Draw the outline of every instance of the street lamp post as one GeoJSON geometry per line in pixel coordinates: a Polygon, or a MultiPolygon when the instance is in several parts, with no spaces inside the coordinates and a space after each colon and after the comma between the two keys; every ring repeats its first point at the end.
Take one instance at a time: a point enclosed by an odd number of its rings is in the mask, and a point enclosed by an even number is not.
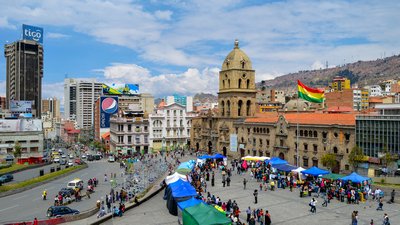
{"type": "Polygon", "coordinates": [[[165,149],[164,150],[165,144],[165,137],[163,137],[162,140],[162,146],[161,150],[162,154],[164,153],[165,149]]]}

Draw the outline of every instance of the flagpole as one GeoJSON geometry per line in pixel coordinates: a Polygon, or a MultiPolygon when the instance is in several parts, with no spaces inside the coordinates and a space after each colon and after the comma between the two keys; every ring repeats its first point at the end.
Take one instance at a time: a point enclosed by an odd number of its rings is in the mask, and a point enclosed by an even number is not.
{"type": "Polygon", "coordinates": [[[296,155],[297,159],[296,162],[296,166],[299,167],[299,155],[298,151],[299,145],[299,95],[298,93],[297,104],[297,126],[296,131],[297,129],[296,136],[296,155]]]}

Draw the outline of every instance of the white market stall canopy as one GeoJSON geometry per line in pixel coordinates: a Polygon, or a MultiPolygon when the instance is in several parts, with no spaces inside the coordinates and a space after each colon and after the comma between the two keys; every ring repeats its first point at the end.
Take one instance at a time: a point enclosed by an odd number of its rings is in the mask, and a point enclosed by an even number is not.
{"type": "Polygon", "coordinates": [[[263,161],[271,159],[269,158],[271,157],[261,156],[262,157],[258,156],[251,156],[249,155],[241,158],[242,160],[251,161],[263,161]]]}

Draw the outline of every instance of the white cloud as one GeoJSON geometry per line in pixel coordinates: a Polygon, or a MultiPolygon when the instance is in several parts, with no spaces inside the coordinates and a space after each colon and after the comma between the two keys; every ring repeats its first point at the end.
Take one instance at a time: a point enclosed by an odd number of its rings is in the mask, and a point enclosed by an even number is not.
{"type": "Polygon", "coordinates": [[[164,11],[157,10],[156,12],[155,10],[154,16],[155,14],[156,18],[163,20],[170,20],[173,13],[173,12],[168,10],[164,11]]]}
{"type": "Polygon", "coordinates": [[[143,92],[151,93],[155,96],[161,96],[170,95],[175,93],[187,95],[194,95],[195,93],[202,92],[211,93],[215,94],[218,89],[218,76],[219,68],[206,68],[201,71],[192,67],[183,73],[175,74],[164,74],[154,75],[150,74],[149,70],[140,66],[133,64],[120,64],[116,63],[107,67],[103,70],[106,83],[111,84],[138,83],[140,86],[140,91],[143,92]]]}
{"type": "Polygon", "coordinates": [[[191,1],[132,1],[128,0],[114,1],[91,0],[87,1],[73,0],[65,1],[37,0],[8,1],[7,7],[0,7],[0,27],[11,26],[25,22],[44,26],[48,25],[71,28],[75,31],[89,35],[102,42],[131,48],[143,59],[166,67],[170,65],[198,68],[219,66],[229,50],[226,46],[233,42],[234,38],[239,38],[241,45],[253,61],[253,67],[260,75],[269,74],[280,74],[307,69],[318,59],[337,65],[352,61],[374,59],[379,57],[384,52],[398,54],[400,47],[398,40],[400,28],[397,24],[400,19],[400,1],[348,1],[344,0],[332,1],[298,1],[294,0],[266,2],[251,6],[246,0],[218,1],[195,0],[191,1]]]}
{"type": "Polygon", "coordinates": [[[60,105],[64,106],[64,83],[62,82],[57,82],[53,83],[42,83],[42,99],[50,98],[51,97],[56,97],[59,101],[60,99],[60,105]]]}
{"type": "Polygon", "coordinates": [[[15,30],[16,28],[17,27],[9,23],[8,18],[3,16],[0,16],[0,28],[14,29],[15,30]]]}
{"type": "Polygon", "coordinates": [[[70,36],[65,34],[59,33],[48,32],[45,36],[46,38],[53,39],[67,38],[70,36]]]}
{"type": "Polygon", "coordinates": [[[318,60],[316,61],[311,65],[311,69],[313,70],[317,70],[324,69],[325,67],[325,65],[323,64],[318,60]]]}

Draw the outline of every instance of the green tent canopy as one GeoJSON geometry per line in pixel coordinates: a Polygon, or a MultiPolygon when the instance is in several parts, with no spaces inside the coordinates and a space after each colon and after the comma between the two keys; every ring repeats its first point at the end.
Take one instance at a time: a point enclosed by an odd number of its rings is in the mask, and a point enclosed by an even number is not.
{"type": "Polygon", "coordinates": [[[189,174],[192,170],[188,168],[180,168],[175,171],[180,174],[185,175],[189,174]]]}
{"type": "Polygon", "coordinates": [[[202,203],[199,204],[191,207],[189,207],[184,209],[182,213],[183,223],[183,225],[231,225],[231,220],[212,206],[202,203]]]}
{"type": "Polygon", "coordinates": [[[345,176],[346,176],[346,175],[331,173],[329,174],[323,175],[322,178],[327,179],[336,180],[341,178],[345,176]]]}

